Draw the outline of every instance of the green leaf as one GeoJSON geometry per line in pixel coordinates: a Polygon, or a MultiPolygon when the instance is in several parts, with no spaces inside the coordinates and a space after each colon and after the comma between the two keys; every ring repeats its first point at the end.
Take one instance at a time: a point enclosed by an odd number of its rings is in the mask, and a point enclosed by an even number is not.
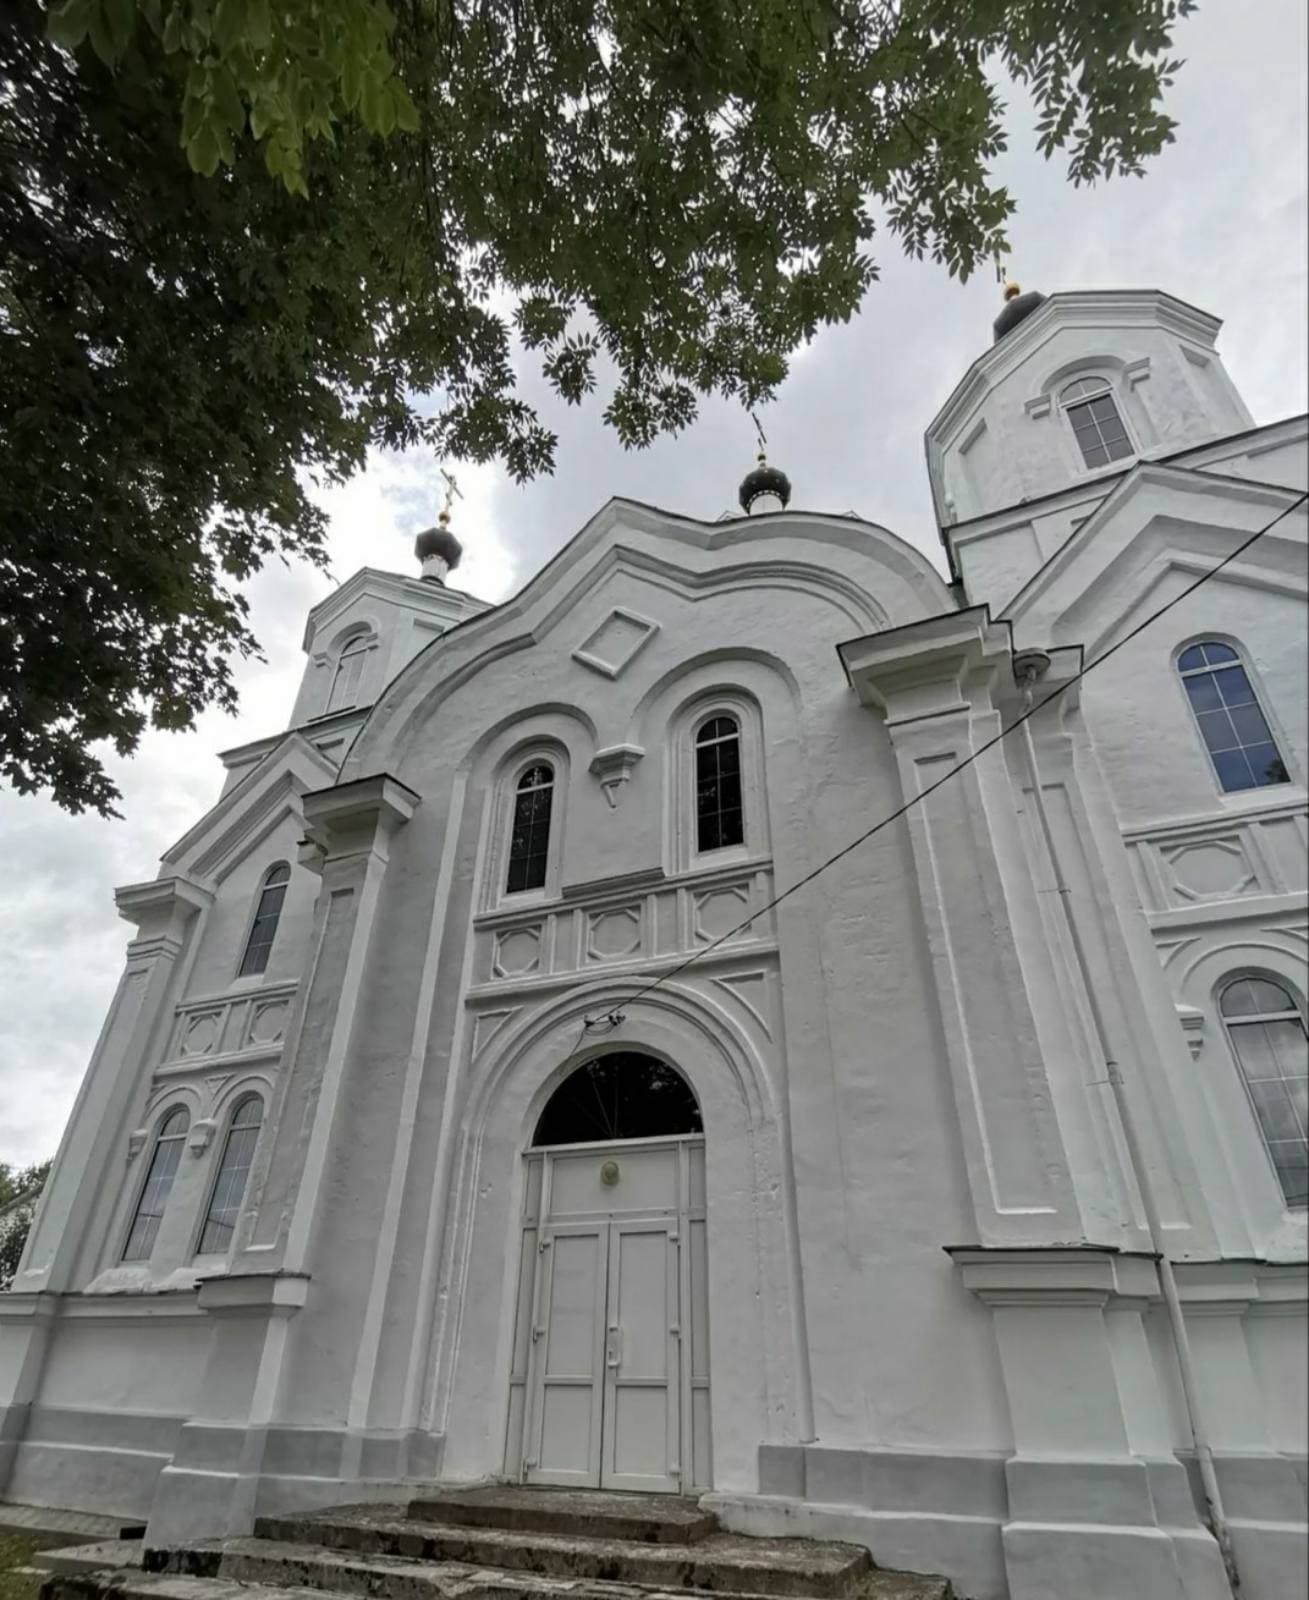
{"type": "Polygon", "coordinates": [[[58,6],[49,13],[48,28],[50,35],[58,44],[71,51],[76,49],[86,37],[90,24],[93,0],[65,0],[64,4],[58,6]]]}

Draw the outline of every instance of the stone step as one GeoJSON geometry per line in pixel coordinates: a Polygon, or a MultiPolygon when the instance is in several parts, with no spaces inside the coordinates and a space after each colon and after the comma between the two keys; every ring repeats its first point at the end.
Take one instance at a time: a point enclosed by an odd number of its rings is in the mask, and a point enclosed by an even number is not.
{"type": "Polygon", "coordinates": [[[13,1534],[38,1538],[58,1537],[63,1546],[144,1534],[144,1525],[130,1518],[109,1516],[0,1502],[0,1535],[13,1534]]]}
{"type": "Polygon", "coordinates": [[[767,1539],[716,1532],[688,1545],[641,1543],[612,1539],[427,1523],[398,1516],[395,1508],[362,1505],[317,1515],[259,1518],[256,1523],[257,1540],[240,1542],[253,1548],[260,1540],[409,1559],[675,1589],[801,1597],[805,1600],[847,1600],[872,1564],[863,1546],[798,1539],[767,1539]]]}
{"type": "Polygon", "coordinates": [[[45,1573],[63,1573],[83,1571],[97,1571],[109,1568],[138,1567],[142,1565],[143,1545],[140,1539],[114,1539],[43,1549],[35,1552],[30,1559],[31,1566],[45,1573]]]}
{"type": "MultiPolygon", "coordinates": [[[[567,1572],[559,1573],[358,1553],[261,1539],[227,1539],[169,1553],[170,1576],[201,1577],[219,1584],[239,1583],[251,1593],[270,1595],[307,1588],[331,1598],[368,1596],[383,1600],[516,1600],[683,1600],[689,1589],[725,1600],[771,1600],[778,1590],[686,1584],[676,1577],[657,1585],[567,1572]]],[[[846,1600],[950,1600],[950,1587],[943,1579],[885,1572],[868,1567],[845,1592],[846,1600]]],[[[114,1584],[114,1600],[123,1593],[121,1577],[114,1584]]]]}
{"type": "Polygon", "coordinates": [[[667,1495],[498,1485],[485,1487],[436,1489],[409,1503],[407,1516],[427,1523],[600,1537],[638,1542],[689,1545],[719,1530],[717,1519],[691,1499],[667,1495]]]}
{"type": "MultiPolygon", "coordinates": [[[[671,1591],[641,1586],[454,1565],[437,1566],[372,1558],[375,1595],[389,1594],[399,1569],[414,1568],[425,1574],[424,1600],[584,1600],[686,1600],[686,1590],[671,1591]]],[[[301,1585],[276,1586],[251,1583],[234,1576],[198,1577],[174,1573],[154,1574],[102,1572],[98,1574],[61,1574],[47,1580],[42,1600],[359,1600],[360,1588],[335,1590],[301,1585]]],[[[865,1575],[851,1600],[954,1600],[947,1581],[872,1570],[865,1575]]],[[[756,1593],[721,1594],[721,1600],[769,1600],[756,1593]]]]}

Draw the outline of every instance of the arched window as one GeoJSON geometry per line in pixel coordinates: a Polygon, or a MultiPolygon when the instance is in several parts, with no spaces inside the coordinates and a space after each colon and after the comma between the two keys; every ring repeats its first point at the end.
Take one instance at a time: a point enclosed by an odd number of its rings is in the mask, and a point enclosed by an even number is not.
{"type": "Polygon", "coordinates": [[[654,1057],[635,1052],[612,1052],[578,1067],[554,1091],[540,1116],[533,1141],[536,1147],[701,1133],[703,1128],[700,1110],[692,1089],[679,1072],[654,1057]]]}
{"type": "Polygon", "coordinates": [[[247,1182],[262,1121],[263,1105],[258,1095],[248,1095],[240,1101],[233,1112],[198,1245],[198,1254],[223,1252],[230,1244],[247,1182]]]}
{"type": "Polygon", "coordinates": [[[696,733],[696,800],[697,846],[702,852],[741,844],[744,840],[739,726],[735,718],[727,715],[717,715],[706,721],[696,733]]]}
{"type": "Polygon", "coordinates": [[[1291,994],[1279,983],[1253,975],[1227,983],[1220,996],[1220,1010],[1266,1146],[1288,1206],[1301,1207],[1309,1203],[1309,1047],[1304,1019],[1291,994]]]}
{"type": "Polygon", "coordinates": [[[146,1176],[121,1258],[124,1262],[147,1260],[152,1250],[180,1160],[189,1124],[188,1113],[180,1107],[169,1112],[159,1127],[146,1176]]]}
{"type": "Polygon", "coordinates": [[[1128,435],[1108,381],[1098,377],[1084,377],[1069,384],[1060,392],[1060,402],[1067,416],[1087,467],[1098,467],[1134,454],[1134,448],[1128,435]]]}
{"type": "Polygon", "coordinates": [[[1290,778],[1239,654],[1231,645],[1217,641],[1204,641],[1188,647],[1178,658],[1177,667],[1222,789],[1229,792],[1288,782],[1290,778]]]}
{"type": "Polygon", "coordinates": [[[544,887],[546,877],[554,779],[553,769],[546,763],[529,767],[519,779],[516,790],[510,844],[506,891],[512,893],[544,887]]]}
{"type": "Polygon", "coordinates": [[[238,973],[240,977],[262,974],[266,969],[290,877],[290,867],[285,863],[276,863],[265,875],[238,973]]]}
{"type": "Polygon", "coordinates": [[[369,634],[359,634],[348,640],[344,646],[337,661],[327,705],[328,712],[352,708],[358,703],[360,686],[367,654],[373,642],[369,634]]]}

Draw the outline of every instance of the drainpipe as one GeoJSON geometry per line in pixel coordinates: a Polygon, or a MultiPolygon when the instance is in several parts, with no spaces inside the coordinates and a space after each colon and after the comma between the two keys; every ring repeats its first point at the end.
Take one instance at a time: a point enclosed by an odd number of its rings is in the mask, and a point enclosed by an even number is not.
{"type": "MultiPolygon", "coordinates": [[[[1134,1180],[1140,1195],[1158,1271],[1169,1329],[1180,1376],[1187,1424],[1198,1464],[1210,1529],[1217,1541],[1233,1597],[1240,1595],[1239,1575],[1199,1396],[1186,1325],[1154,1189],[1120,1067],[1114,1055],[1107,1026],[1062,871],[1046,807],[1029,714],[1021,725],[1036,812],[1050,865],[1057,900],[1089,1006],[1096,1042],[1115,1101],[1134,1180]]],[[[1050,657],[1042,650],[1017,652],[1013,662],[1015,680],[1023,687],[1025,710],[1031,713],[1034,685],[1050,667],[1050,657]]]]}

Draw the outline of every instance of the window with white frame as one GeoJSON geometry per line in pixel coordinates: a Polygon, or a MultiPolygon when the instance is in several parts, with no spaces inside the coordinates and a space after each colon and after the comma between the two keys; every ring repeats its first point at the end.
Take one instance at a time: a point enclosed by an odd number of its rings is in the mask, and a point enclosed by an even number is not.
{"type": "Polygon", "coordinates": [[[527,768],[516,784],[509,845],[506,893],[516,893],[545,887],[549,852],[549,840],[555,781],[554,769],[547,763],[538,762],[527,768]]]}
{"type": "Polygon", "coordinates": [[[740,727],[735,717],[719,713],[706,720],[695,734],[696,849],[705,852],[742,844],[744,840],[744,817],[741,764],[740,727]]]}
{"type": "Polygon", "coordinates": [[[1085,377],[1072,381],[1061,390],[1059,398],[1087,467],[1096,468],[1133,455],[1135,451],[1108,380],[1098,377],[1085,377]]]}
{"type": "Polygon", "coordinates": [[[1246,669],[1236,649],[1223,641],[1205,640],[1190,646],[1178,656],[1177,668],[1219,782],[1225,793],[1289,782],[1289,776],[1246,669]]]}
{"type": "Polygon", "coordinates": [[[234,1109],[207,1208],[198,1246],[198,1254],[211,1254],[225,1251],[231,1242],[250,1171],[263,1117],[263,1103],[258,1095],[252,1094],[244,1097],[234,1109]]]}
{"type": "Polygon", "coordinates": [[[1264,976],[1246,976],[1227,983],[1220,993],[1220,1011],[1266,1147],[1288,1207],[1309,1206],[1309,1043],[1303,1015],[1292,994],[1280,983],[1264,976]]]}
{"type": "Polygon", "coordinates": [[[349,709],[358,704],[361,683],[367,655],[374,642],[369,634],[357,634],[346,642],[337,660],[327,704],[327,711],[332,712],[349,709]]]}
{"type": "Polygon", "coordinates": [[[264,877],[238,972],[239,977],[260,975],[266,970],[290,879],[290,868],[284,861],[271,867],[264,877]]]}
{"type": "Polygon", "coordinates": [[[168,1113],[159,1126],[146,1175],[138,1200],[121,1258],[125,1262],[149,1260],[180,1161],[189,1126],[189,1116],[184,1108],[178,1107],[168,1113]]]}

